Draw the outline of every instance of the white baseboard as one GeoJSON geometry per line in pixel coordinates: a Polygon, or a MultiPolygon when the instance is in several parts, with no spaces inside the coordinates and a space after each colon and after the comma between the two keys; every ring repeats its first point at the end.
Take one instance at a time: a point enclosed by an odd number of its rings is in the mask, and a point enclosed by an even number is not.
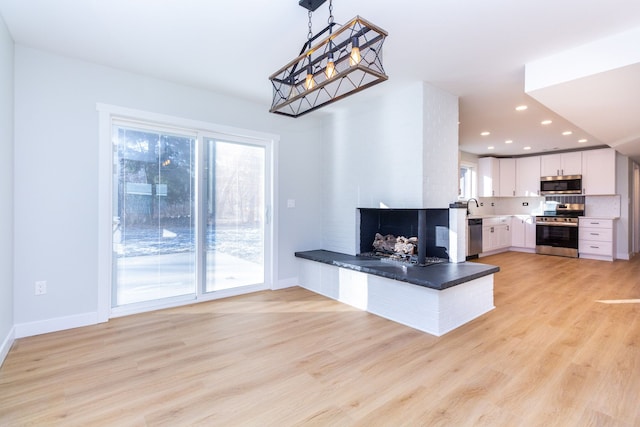
{"type": "Polygon", "coordinates": [[[512,251],[527,253],[536,253],[535,248],[514,247],[513,247],[510,247],[509,250],[512,251]]]}
{"type": "Polygon", "coordinates": [[[20,338],[48,333],[97,324],[98,322],[98,312],[90,312],[81,314],[25,323],[17,324],[15,326],[15,338],[20,338]]]}
{"type": "Polygon", "coordinates": [[[293,278],[281,279],[283,280],[278,280],[278,282],[273,284],[272,290],[276,290],[288,288],[296,286],[300,285],[299,284],[299,282],[298,277],[291,277],[293,278]]]}
{"type": "Polygon", "coordinates": [[[616,255],[616,259],[629,260],[631,259],[633,255],[629,253],[617,253],[616,255]]]}
{"type": "Polygon", "coordinates": [[[8,334],[5,338],[0,346],[0,365],[1,367],[12,346],[15,339],[15,327],[12,327],[8,334]]]}

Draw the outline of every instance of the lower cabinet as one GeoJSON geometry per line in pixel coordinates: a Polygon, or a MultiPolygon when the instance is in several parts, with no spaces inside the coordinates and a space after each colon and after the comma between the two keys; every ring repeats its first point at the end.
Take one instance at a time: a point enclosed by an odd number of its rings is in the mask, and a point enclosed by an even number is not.
{"type": "Polygon", "coordinates": [[[586,258],[610,261],[614,261],[615,240],[613,223],[614,219],[606,219],[585,217],[579,219],[579,239],[578,250],[580,258],[586,258]]]}
{"type": "Polygon", "coordinates": [[[511,216],[502,216],[500,217],[483,218],[483,245],[482,252],[485,253],[507,248],[511,246],[511,216]]]}
{"type": "Polygon", "coordinates": [[[512,237],[511,245],[514,250],[525,249],[527,252],[535,250],[536,240],[535,217],[530,215],[518,215],[512,217],[511,226],[511,239],[512,237]]]}

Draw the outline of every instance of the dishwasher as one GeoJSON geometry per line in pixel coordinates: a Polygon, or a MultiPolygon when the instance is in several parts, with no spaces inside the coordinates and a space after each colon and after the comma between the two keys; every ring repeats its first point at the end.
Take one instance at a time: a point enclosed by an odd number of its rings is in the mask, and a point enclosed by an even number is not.
{"type": "Polygon", "coordinates": [[[478,258],[478,254],[482,252],[482,218],[468,218],[468,244],[467,259],[473,259],[478,258]]]}

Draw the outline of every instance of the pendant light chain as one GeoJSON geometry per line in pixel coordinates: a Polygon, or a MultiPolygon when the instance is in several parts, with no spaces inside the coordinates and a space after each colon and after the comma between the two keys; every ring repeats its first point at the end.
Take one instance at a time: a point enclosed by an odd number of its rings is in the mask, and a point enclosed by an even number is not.
{"type": "MultiPolygon", "coordinates": [[[[334,22],[333,9],[332,0],[330,0],[329,5],[329,13],[328,24],[331,26],[334,22]]],[[[330,30],[331,32],[331,27],[330,30]]]]}
{"type": "Polygon", "coordinates": [[[308,26],[308,33],[307,37],[309,42],[309,46],[307,47],[310,47],[312,36],[313,38],[312,25],[312,12],[310,9],[308,12],[308,19],[309,17],[308,26]]]}

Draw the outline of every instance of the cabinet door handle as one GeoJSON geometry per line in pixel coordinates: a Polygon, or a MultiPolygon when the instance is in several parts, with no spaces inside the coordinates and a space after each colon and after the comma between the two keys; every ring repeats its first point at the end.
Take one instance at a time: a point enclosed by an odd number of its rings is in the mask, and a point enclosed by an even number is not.
{"type": "Polygon", "coordinates": [[[597,233],[590,233],[590,235],[594,236],[598,236],[601,234],[597,233]]]}
{"type": "Polygon", "coordinates": [[[598,246],[590,246],[590,248],[596,249],[600,249],[599,248],[598,246]]]}
{"type": "Polygon", "coordinates": [[[594,225],[598,225],[601,223],[597,222],[592,222],[589,224],[594,225]]]}

